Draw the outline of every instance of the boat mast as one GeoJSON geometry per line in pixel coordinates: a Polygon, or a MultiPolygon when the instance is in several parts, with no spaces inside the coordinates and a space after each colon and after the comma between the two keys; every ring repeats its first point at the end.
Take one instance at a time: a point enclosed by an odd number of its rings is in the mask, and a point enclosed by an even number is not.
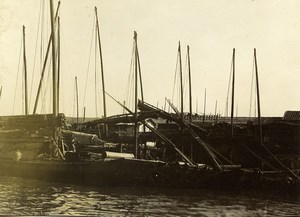
{"type": "Polygon", "coordinates": [[[190,48],[191,47],[187,46],[188,63],[188,67],[189,79],[189,101],[190,113],[189,117],[191,123],[192,121],[192,95],[191,80],[191,74],[190,59],[190,48]]]}
{"type": "Polygon", "coordinates": [[[232,77],[232,95],[231,110],[231,136],[233,139],[234,129],[233,121],[234,111],[234,96],[235,80],[235,48],[233,48],[232,67],[233,65],[232,71],[233,69],[232,74],[233,72],[232,77]]]}
{"type": "Polygon", "coordinates": [[[205,89],[204,102],[204,106],[203,119],[203,124],[205,121],[206,107],[206,87],[205,89]]]}
{"type": "Polygon", "coordinates": [[[57,71],[57,75],[58,73],[57,78],[57,111],[59,114],[59,102],[60,86],[60,17],[58,17],[58,40],[57,44],[58,43],[57,47],[58,51],[58,56],[57,71]]]}
{"type": "Polygon", "coordinates": [[[137,98],[138,93],[137,88],[138,81],[137,83],[138,77],[137,79],[138,73],[138,68],[137,61],[138,57],[137,52],[137,35],[136,31],[134,31],[134,35],[135,51],[135,68],[135,110],[134,114],[135,120],[135,126],[134,130],[135,134],[135,156],[137,159],[138,147],[138,131],[137,114],[137,103],[138,97],[137,98]]]}
{"type": "Polygon", "coordinates": [[[217,107],[218,101],[216,99],[215,106],[215,115],[214,119],[215,117],[215,122],[218,122],[217,111],[217,107]]]}
{"type": "Polygon", "coordinates": [[[103,107],[104,115],[104,119],[106,116],[106,102],[105,89],[104,74],[103,65],[102,52],[100,36],[100,31],[99,24],[98,20],[97,7],[95,7],[96,23],[97,33],[96,33],[98,37],[99,52],[100,56],[101,69],[102,83],[103,102],[103,107]]]}
{"type": "Polygon", "coordinates": [[[183,108],[183,85],[182,70],[182,64],[181,55],[181,51],[180,40],[179,42],[178,51],[179,59],[180,75],[180,88],[181,104],[181,117],[182,121],[184,119],[183,108]]]}
{"type": "Polygon", "coordinates": [[[77,76],[75,76],[75,85],[76,97],[76,101],[77,115],[76,121],[77,123],[77,129],[79,125],[79,106],[78,102],[79,104],[78,95],[78,87],[77,80],[77,76]]]}
{"type": "MultiPolygon", "coordinates": [[[[34,107],[33,114],[36,114],[37,107],[39,99],[39,96],[41,91],[42,83],[44,76],[46,68],[46,64],[48,59],[50,48],[50,47],[52,40],[52,32],[51,34],[48,42],[47,49],[45,57],[43,64],[42,73],[41,71],[41,76],[36,97],[34,107]]],[[[60,2],[59,0],[58,4],[55,17],[55,22],[57,18],[58,17],[58,13],[60,6],[60,2]]]]}
{"type": "Polygon", "coordinates": [[[254,47],[254,54],[255,66],[256,78],[256,82],[257,98],[257,103],[258,117],[259,133],[259,139],[260,145],[263,145],[262,136],[262,131],[261,120],[260,103],[259,85],[258,74],[257,60],[256,55],[256,50],[254,47]]]}
{"type": "Polygon", "coordinates": [[[86,107],[84,105],[83,116],[83,122],[85,122],[86,111],[86,107]]]}
{"type": "Polygon", "coordinates": [[[51,25],[51,32],[52,42],[52,63],[53,85],[53,113],[54,117],[57,117],[57,80],[56,64],[55,45],[56,45],[55,40],[55,28],[54,24],[55,22],[54,17],[53,4],[53,0],[50,0],[50,7],[51,25]]]}
{"type": "Polygon", "coordinates": [[[25,39],[25,27],[23,24],[23,53],[24,69],[24,84],[25,100],[25,115],[28,115],[28,96],[27,79],[27,65],[26,58],[25,39]]]}

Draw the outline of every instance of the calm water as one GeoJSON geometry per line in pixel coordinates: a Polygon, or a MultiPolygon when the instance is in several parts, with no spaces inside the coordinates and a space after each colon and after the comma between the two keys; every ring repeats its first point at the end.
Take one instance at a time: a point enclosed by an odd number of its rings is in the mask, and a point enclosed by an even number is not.
{"type": "Polygon", "coordinates": [[[114,187],[96,188],[70,185],[58,183],[8,177],[0,177],[0,215],[93,215],[124,216],[122,215],[137,216],[252,216],[300,216],[300,198],[290,198],[286,196],[270,195],[248,192],[232,192],[201,190],[182,190],[147,188],[128,188],[114,187]]]}

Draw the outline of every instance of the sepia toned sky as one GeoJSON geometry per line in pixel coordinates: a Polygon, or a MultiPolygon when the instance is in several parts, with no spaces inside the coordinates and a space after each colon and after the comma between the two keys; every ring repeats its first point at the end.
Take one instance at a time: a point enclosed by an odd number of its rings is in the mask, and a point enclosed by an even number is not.
{"type": "MultiPolygon", "coordinates": [[[[233,47],[236,49],[236,89],[235,108],[240,116],[248,116],[250,107],[251,81],[253,69],[253,47],[257,50],[262,116],[282,116],[285,110],[300,110],[300,1],[294,0],[182,0],[62,0],[60,9],[61,31],[61,86],[60,111],[71,117],[75,114],[74,91],[74,77],[78,77],[80,116],[85,105],[87,116],[99,116],[103,114],[101,95],[99,53],[95,54],[93,26],[94,22],[94,7],[97,6],[100,26],[106,88],[107,92],[121,102],[129,97],[127,93],[132,93],[130,71],[133,42],[133,32],[137,30],[145,101],[164,108],[164,97],[171,98],[174,94],[174,105],[178,100],[178,91],[173,92],[178,41],[182,44],[182,61],[185,81],[187,80],[186,59],[186,45],[190,46],[192,80],[193,111],[203,112],[204,90],[207,89],[207,102],[206,113],[214,113],[216,99],[218,103],[218,111],[224,116],[233,47]],[[95,105],[95,80],[98,82],[97,111],[95,105]],[[95,79],[95,57],[97,75],[95,79]]],[[[19,60],[22,32],[22,25],[26,25],[26,43],[27,65],[30,101],[30,113],[32,111],[40,74],[42,62],[50,32],[49,0],[26,0],[0,0],[0,83],[3,88],[0,104],[0,115],[22,114],[22,57],[19,65],[19,60]]],[[[38,112],[51,112],[51,68],[48,62],[45,81],[38,112]]],[[[107,97],[107,113],[110,115],[122,113],[122,108],[107,97]]],[[[185,82],[185,97],[184,110],[188,111],[187,82],[185,82]]],[[[178,90],[178,85],[175,81],[175,89],[178,90]]],[[[254,105],[252,101],[252,116],[254,105]]],[[[54,0],[55,8],[58,3],[54,0]]]]}

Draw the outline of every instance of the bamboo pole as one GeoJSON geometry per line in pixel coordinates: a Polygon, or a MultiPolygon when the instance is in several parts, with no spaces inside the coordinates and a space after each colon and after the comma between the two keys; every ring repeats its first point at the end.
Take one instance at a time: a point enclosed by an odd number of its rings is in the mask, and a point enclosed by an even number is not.
{"type": "Polygon", "coordinates": [[[99,49],[100,57],[101,69],[102,85],[103,102],[103,107],[104,115],[104,119],[106,116],[106,104],[105,87],[104,74],[103,65],[102,50],[101,46],[100,33],[99,23],[98,20],[97,7],[95,7],[96,20],[96,24],[98,40],[99,49]]]}
{"type": "Polygon", "coordinates": [[[76,117],[77,123],[77,128],[78,130],[79,122],[79,106],[78,93],[78,89],[77,76],[75,76],[75,83],[76,97],[76,102],[77,110],[76,108],[77,112],[77,117],[76,115],[77,119],[76,117]]]}
{"type": "Polygon", "coordinates": [[[231,136],[233,139],[234,131],[233,119],[234,115],[234,99],[235,83],[235,48],[233,48],[233,53],[232,62],[233,66],[232,85],[232,94],[231,109],[231,136]]]}
{"type": "Polygon", "coordinates": [[[137,35],[136,31],[134,31],[134,35],[135,51],[135,84],[135,109],[134,113],[135,121],[135,126],[134,130],[135,134],[135,156],[137,159],[138,155],[138,125],[137,114],[137,110],[138,104],[137,106],[138,97],[138,93],[137,89],[138,81],[137,83],[138,77],[137,79],[138,74],[138,70],[137,59],[138,58],[137,51],[137,35]]]}
{"type": "Polygon", "coordinates": [[[204,106],[203,119],[203,124],[205,122],[206,108],[206,87],[205,89],[204,102],[204,106]]]}
{"type": "Polygon", "coordinates": [[[181,53],[181,49],[180,42],[179,40],[178,51],[179,59],[180,75],[180,89],[181,105],[181,117],[182,121],[184,119],[183,108],[183,83],[182,66],[181,53]]]}
{"type": "Polygon", "coordinates": [[[256,54],[256,50],[254,47],[254,54],[255,64],[256,80],[257,99],[257,103],[258,117],[259,133],[259,139],[260,145],[263,145],[262,132],[261,119],[260,102],[259,84],[258,74],[258,70],[256,54]]]}
{"type": "Polygon", "coordinates": [[[191,84],[192,86],[191,81],[191,74],[190,59],[190,48],[191,47],[187,46],[188,63],[188,67],[189,79],[189,103],[190,113],[189,118],[191,123],[192,121],[192,89],[191,84]]]}
{"type": "Polygon", "coordinates": [[[61,58],[60,53],[60,17],[58,17],[58,46],[57,44],[58,55],[57,72],[57,113],[59,113],[59,102],[60,96],[59,98],[60,94],[60,62],[61,58]]]}
{"type": "Polygon", "coordinates": [[[25,115],[28,115],[28,95],[27,78],[27,68],[26,55],[26,51],[25,34],[25,27],[23,24],[23,54],[24,70],[24,84],[25,100],[25,115]]]}
{"type": "MultiPolygon", "coordinates": [[[[39,99],[39,96],[41,91],[42,83],[44,76],[47,62],[49,54],[50,48],[52,41],[52,32],[51,34],[48,42],[47,49],[44,61],[39,84],[37,93],[34,106],[33,114],[36,114],[37,107],[39,99]]],[[[58,4],[55,17],[55,22],[57,18],[58,17],[58,13],[60,6],[60,2],[59,0],[58,4]]]]}

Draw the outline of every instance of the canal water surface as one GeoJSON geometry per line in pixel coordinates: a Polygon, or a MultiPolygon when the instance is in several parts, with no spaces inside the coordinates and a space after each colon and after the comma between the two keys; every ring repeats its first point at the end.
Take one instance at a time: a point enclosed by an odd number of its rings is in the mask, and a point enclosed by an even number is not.
{"type": "Polygon", "coordinates": [[[250,216],[300,216],[300,196],[291,197],[286,195],[277,195],[255,192],[235,192],[206,190],[166,189],[133,187],[129,188],[121,187],[89,187],[42,181],[9,177],[0,177],[0,215],[76,215],[127,216],[250,216]]]}

